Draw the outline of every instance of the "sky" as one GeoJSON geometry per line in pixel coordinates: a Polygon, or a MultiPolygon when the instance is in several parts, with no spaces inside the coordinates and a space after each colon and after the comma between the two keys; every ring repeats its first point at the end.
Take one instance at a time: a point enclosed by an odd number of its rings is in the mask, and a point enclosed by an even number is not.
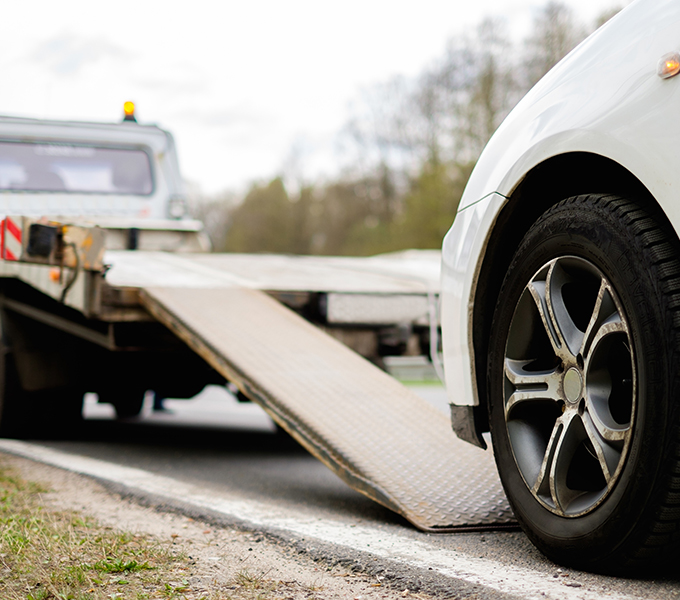
{"type": "MultiPolygon", "coordinates": [[[[504,17],[513,36],[520,38],[545,0],[345,0],[337,3],[326,0],[138,0],[134,3],[103,0],[5,0],[0,23],[0,115],[115,122],[122,118],[122,105],[127,99],[136,102],[138,121],[157,124],[175,135],[184,177],[207,194],[245,190],[251,182],[276,176],[295,156],[306,178],[332,176],[338,169],[337,136],[351,115],[351,103],[367,88],[397,75],[414,76],[445,52],[447,40],[473,28],[484,16],[504,17]]],[[[590,23],[606,9],[627,4],[629,0],[563,0],[583,22],[590,23]]]]}

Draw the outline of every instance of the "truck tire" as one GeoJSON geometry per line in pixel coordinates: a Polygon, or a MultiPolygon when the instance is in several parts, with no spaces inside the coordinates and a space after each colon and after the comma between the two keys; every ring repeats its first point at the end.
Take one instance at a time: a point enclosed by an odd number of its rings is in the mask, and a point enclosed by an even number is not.
{"type": "Polygon", "coordinates": [[[82,420],[82,411],[84,392],[79,389],[68,387],[59,388],[37,392],[30,392],[23,389],[11,353],[5,350],[0,361],[0,436],[19,438],[62,438],[72,435],[82,420]]]}
{"type": "Polygon", "coordinates": [[[38,434],[42,437],[55,438],[60,439],[71,436],[76,433],[83,420],[82,412],[85,391],[79,387],[65,386],[37,392],[26,392],[28,399],[27,405],[39,416],[32,425],[34,434],[38,434]]]}
{"type": "Polygon", "coordinates": [[[121,419],[128,418],[133,418],[139,416],[142,410],[146,389],[131,387],[107,387],[107,388],[98,392],[99,402],[112,404],[115,410],[117,418],[121,419]]]}
{"type": "Polygon", "coordinates": [[[494,314],[488,364],[490,428],[499,472],[515,516],[529,537],[548,557],[562,564],[616,574],[642,572],[672,560],[680,539],[680,450],[679,446],[680,404],[680,322],[676,317],[680,301],[680,266],[677,239],[657,220],[633,201],[607,194],[568,198],[545,212],[524,237],[507,272],[494,314]]]}
{"type": "MultiPolygon", "coordinates": [[[[33,377],[36,373],[42,376],[41,383],[50,385],[41,389],[33,390],[26,389],[18,368],[15,343],[17,337],[24,342],[33,333],[24,322],[4,310],[0,310],[0,435],[7,437],[32,438],[51,437],[49,438],[71,436],[82,420],[82,412],[84,389],[76,385],[68,384],[68,379],[62,376],[51,378],[49,369],[42,370],[50,361],[38,360],[34,365],[24,366],[24,374],[33,377]]],[[[52,368],[53,372],[62,375],[58,366],[52,368]]]]}
{"type": "Polygon", "coordinates": [[[21,387],[11,353],[7,351],[6,347],[0,343],[0,437],[21,437],[28,429],[29,410],[26,401],[25,395],[21,387]]]}

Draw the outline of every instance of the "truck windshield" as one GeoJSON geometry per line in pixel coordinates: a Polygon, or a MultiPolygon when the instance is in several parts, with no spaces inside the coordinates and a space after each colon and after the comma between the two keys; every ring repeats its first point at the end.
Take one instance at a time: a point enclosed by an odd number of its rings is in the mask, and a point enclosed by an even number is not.
{"type": "Polygon", "coordinates": [[[153,189],[150,161],[147,153],[139,149],[123,149],[49,143],[0,142],[0,190],[44,192],[94,193],[148,195],[153,189]]]}

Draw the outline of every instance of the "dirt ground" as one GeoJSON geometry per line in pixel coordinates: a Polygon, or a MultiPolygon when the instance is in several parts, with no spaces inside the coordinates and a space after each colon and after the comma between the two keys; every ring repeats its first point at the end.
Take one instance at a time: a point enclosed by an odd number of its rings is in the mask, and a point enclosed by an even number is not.
{"type": "Polygon", "coordinates": [[[43,502],[46,509],[74,511],[94,519],[103,527],[134,533],[150,534],[171,546],[171,551],[185,558],[184,576],[190,585],[184,596],[190,600],[217,593],[220,598],[245,597],[233,582],[259,581],[263,583],[247,597],[269,599],[364,599],[431,598],[425,595],[412,593],[405,589],[396,589],[378,576],[372,577],[341,566],[331,566],[314,560],[285,543],[257,532],[217,526],[179,515],[142,506],[109,491],[95,481],[75,474],[11,455],[0,454],[0,461],[8,465],[25,479],[40,483],[51,491],[43,494],[43,502]]]}

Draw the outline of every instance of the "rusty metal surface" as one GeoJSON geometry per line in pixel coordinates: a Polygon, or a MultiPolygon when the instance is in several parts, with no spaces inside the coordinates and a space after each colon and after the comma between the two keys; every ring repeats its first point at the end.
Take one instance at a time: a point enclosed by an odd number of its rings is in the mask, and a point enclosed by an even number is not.
{"type": "Polygon", "coordinates": [[[514,522],[495,470],[492,454],[457,440],[446,417],[392,378],[260,291],[227,286],[219,289],[173,288],[147,288],[141,291],[142,302],[154,316],[176,332],[184,341],[264,408],[307,449],[354,488],[400,514],[424,531],[507,526],[514,522]]]}

